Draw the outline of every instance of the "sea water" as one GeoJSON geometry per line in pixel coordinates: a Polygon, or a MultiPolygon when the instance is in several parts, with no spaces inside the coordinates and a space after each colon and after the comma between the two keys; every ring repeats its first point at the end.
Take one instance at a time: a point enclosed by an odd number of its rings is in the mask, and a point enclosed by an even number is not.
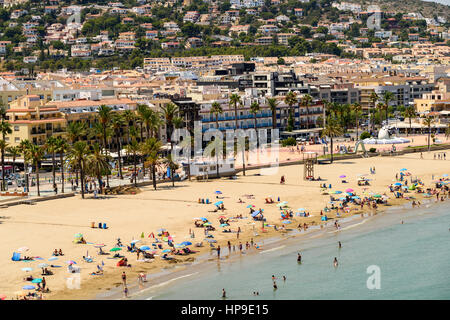
{"type": "MultiPolygon", "coordinates": [[[[298,238],[284,241],[267,250],[263,250],[251,255],[233,253],[237,258],[233,262],[221,261],[213,264],[201,272],[194,272],[169,283],[149,288],[132,298],[139,299],[187,299],[192,300],[221,299],[222,288],[226,289],[227,299],[409,299],[450,299],[450,207],[448,203],[429,204],[420,208],[396,208],[366,219],[355,219],[353,224],[345,226],[337,232],[332,228],[322,231],[313,237],[298,238]],[[297,264],[297,252],[302,254],[302,264],[297,264]],[[276,276],[277,290],[273,289],[272,275],[276,276]],[[334,268],[333,261],[336,256],[339,265],[334,268]],[[342,248],[338,249],[338,241],[342,242],[342,248]],[[260,292],[258,296],[252,294],[256,291],[260,292]],[[286,282],[281,278],[286,275],[286,282]]],[[[227,248],[223,248],[223,254],[227,255],[227,248]]]]}

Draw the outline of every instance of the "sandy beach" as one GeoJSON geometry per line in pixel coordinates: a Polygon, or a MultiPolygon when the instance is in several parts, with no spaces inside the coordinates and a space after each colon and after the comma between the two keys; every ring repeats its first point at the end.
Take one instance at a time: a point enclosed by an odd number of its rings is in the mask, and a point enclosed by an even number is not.
{"type": "MultiPolygon", "coordinates": [[[[44,299],[92,299],[98,293],[121,285],[121,273],[125,270],[131,282],[135,282],[138,273],[143,272],[151,274],[171,264],[157,256],[153,262],[137,262],[135,253],[127,253],[126,248],[119,252],[128,258],[131,268],[115,266],[118,260],[97,255],[97,249],[88,244],[73,244],[75,233],[82,233],[87,243],[104,243],[107,252],[114,246],[118,237],[125,245],[134,239],[140,239],[139,245],[151,245],[153,239],[147,237],[161,228],[168,229],[176,244],[183,241],[200,242],[205,238],[202,228],[194,228],[194,217],[206,217],[218,231],[211,232],[223,250],[227,252],[226,243],[229,239],[233,245],[243,244],[251,238],[257,241],[262,237],[274,236],[277,232],[267,227],[268,233],[261,233],[261,223],[252,221],[247,207],[250,203],[257,209],[262,208],[268,223],[281,227],[280,211],[276,204],[266,204],[264,199],[270,196],[275,200],[287,201],[294,212],[299,208],[305,208],[311,217],[293,217],[290,227],[295,229],[299,223],[320,223],[320,212],[330,201],[329,195],[322,195],[319,184],[332,184],[332,190],[354,189],[357,195],[364,196],[364,192],[385,193],[390,197],[389,204],[394,205],[402,202],[389,192],[388,185],[395,183],[395,176],[401,168],[407,168],[413,177],[420,177],[427,187],[432,187],[431,180],[449,172],[449,160],[434,160],[433,152],[423,154],[424,159],[420,159],[420,153],[394,157],[375,157],[338,161],[330,165],[315,165],[315,175],[321,177],[323,181],[303,181],[303,165],[292,165],[279,168],[277,174],[265,176],[259,174],[261,170],[248,170],[245,177],[239,174],[237,180],[223,179],[204,182],[190,181],[177,182],[174,189],[170,183],[158,185],[158,190],[154,191],[151,187],[141,188],[142,192],[135,195],[111,196],[101,199],[75,197],[38,203],[34,205],[21,205],[4,209],[0,214],[0,257],[3,262],[0,274],[0,294],[5,294],[8,299],[15,298],[18,291],[30,282],[23,281],[25,276],[42,277],[37,265],[43,262],[61,266],[61,268],[50,268],[55,274],[45,277],[51,292],[44,295],[44,299]],[[71,276],[67,271],[67,260],[74,260],[81,269],[81,289],[70,289],[66,288],[67,278],[71,276]],[[240,227],[242,232],[238,240],[236,233],[222,233],[218,220],[218,216],[232,217],[241,214],[246,219],[233,219],[229,228],[235,231],[240,227]],[[212,202],[216,201],[216,189],[222,192],[225,211],[211,212],[216,206],[198,203],[198,198],[207,198],[212,202]],[[28,262],[12,262],[11,258],[14,251],[25,246],[29,248],[25,255],[44,259],[28,262]],[[358,174],[366,174],[372,184],[365,190],[357,185],[358,174]],[[52,263],[48,261],[55,249],[62,249],[65,255],[52,263]],[[104,275],[95,276],[89,275],[104,261],[104,275]],[[106,230],[91,227],[91,222],[104,222],[110,227],[106,230]],[[93,263],[84,262],[82,258],[88,252],[94,259],[93,263]],[[342,183],[339,175],[346,175],[347,183],[342,183]],[[195,232],[195,239],[189,237],[189,228],[195,232]],[[369,167],[376,167],[376,174],[370,174],[369,167]],[[280,178],[283,174],[286,179],[285,184],[280,184],[280,178]],[[26,267],[34,268],[29,273],[21,270],[26,267]],[[259,233],[259,237],[254,237],[254,231],[259,233]],[[250,193],[255,199],[246,198],[250,193]],[[238,203],[240,197],[245,203],[238,203]],[[142,231],[145,237],[141,239],[142,231]]],[[[175,256],[179,263],[191,261],[197,255],[175,256]]],[[[208,242],[203,241],[205,247],[199,251],[210,252],[208,242]]],[[[342,216],[358,213],[356,209],[342,216]]],[[[334,210],[327,217],[335,217],[334,210]]],[[[416,193],[409,193],[419,198],[416,193]]],[[[169,247],[164,242],[164,249],[169,247]]]]}

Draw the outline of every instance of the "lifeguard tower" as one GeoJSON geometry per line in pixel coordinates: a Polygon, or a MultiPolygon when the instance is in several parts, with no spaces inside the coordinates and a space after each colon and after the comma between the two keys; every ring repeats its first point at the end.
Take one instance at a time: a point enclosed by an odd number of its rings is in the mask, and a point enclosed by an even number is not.
{"type": "Polygon", "coordinates": [[[314,178],[314,164],[317,163],[317,153],[315,152],[305,152],[303,153],[304,173],[303,178],[304,180],[308,180],[312,178],[314,178]]]}

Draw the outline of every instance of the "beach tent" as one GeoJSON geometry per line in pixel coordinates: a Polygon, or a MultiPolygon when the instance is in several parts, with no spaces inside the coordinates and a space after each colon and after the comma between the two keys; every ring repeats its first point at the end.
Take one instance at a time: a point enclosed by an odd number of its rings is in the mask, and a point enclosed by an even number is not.
{"type": "Polygon", "coordinates": [[[328,220],[327,216],[322,216],[321,219],[321,221],[327,221],[328,220]]]}
{"type": "Polygon", "coordinates": [[[20,258],[21,254],[19,253],[13,252],[13,255],[11,259],[13,261],[20,261],[20,258]]]}

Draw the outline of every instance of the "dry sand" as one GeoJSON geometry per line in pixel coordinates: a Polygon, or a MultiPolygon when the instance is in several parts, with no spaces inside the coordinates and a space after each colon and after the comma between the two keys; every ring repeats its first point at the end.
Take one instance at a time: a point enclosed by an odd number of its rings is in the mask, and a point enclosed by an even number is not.
{"type": "MultiPolygon", "coordinates": [[[[34,205],[21,205],[0,210],[0,258],[3,263],[0,272],[0,294],[5,294],[9,300],[28,283],[22,279],[29,274],[41,278],[37,265],[44,262],[63,266],[53,269],[54,275],[45,278],[52,293],[44,295],[44,299],[88,299],[94,297],[96,293],[121,285],[120,273],[125,270],[130,280],[135,281],[138,272],[152,273],[169,264],[158,257],[151,263],[136,262],[136,253],[120,252],[128,257],[131,268],[116,268],[117,259],[108,259],[104,256],[98,256],[95,248],[90,245],[73,244],[75,233],[82,233],[87,242],[106,244],[105,251],[113,247],[119,236],[125,245],[133,239],[139,239],[143,231],[146,239],[138,245],[151,243],[148,234],[160,228],[168,229],[176,244],[186,240],[196,243],[204,239],[203,229],[195,228],[193,217],[207,217],[219,231],[212,233],[226,253],[226,242],[229,238],[233,244],[245,243],[253,234],[254,227],[261,236],[260,223],[253,224],[246,207],[249,203],[263,209],[268,222],[281,226],[280,212],[275,204],[265,204],[263,199],[270,195],[275,200],[288,201],[291,209],[304,208],[313,216],[308,218],[295,217],[291,226],[295,228],[299,222],[320,222],[320,211],[329,202],[329,195],[321,195],[319,183],[332,184],[334,190],[353,188],[359,196],[364,190],[357,186],[357,174],[369,174],[369,167],[376,166],[376,175],[367,175],[372,178],[370,191],[390,194],[387,186],[394,182],[395,175],[403,166],[430,186],[432,175],[436,177],[448,172],[450,160],[433,160],[433,152],[424,154],[424,159],[420,159],[420,153],[396,157],[380,157],[339,161],[329,165],[315,166],[315,175],[326,180],[311,182],[302,180],[304,165],[281,166],[276,175],[258,176],[259,170],[249,170],[244,178],[240,173],[237,180],[222,179],[205,182],[177,182],[174,189],[170,183],[159,185],[157,192],[146,186],[141,194],[117,196],[101,199],[75,197],[38,203],[34,205]],[[65,261],[72,259],[81,267],[81,290],[70,290],[66,288],[66,278],[70,276],[65,261]],[[240,214],[248,218],[231,222],[231,229],[236,231],[239,225],[244,234],[236,241],[236,234],[221,233],[217,217],[223,215],[229,217],[240,214]],[[212,203],[216,201],[214,190],[222,190],[226,211],[213,213],[214,205],[198,204],[198,198],[209,198],[212,203]],[[45,259],[29,262],[12,262],[11,257],[16,248],[28,246],[27,256],[39,256],[45,259]],[[100,276],[89,275],[103,259],[105,275],[100,276]],[[63,251],[65,256],[51,262],[47,261],[55,248],[63,251]],[[104,230],[90,228],[91,222],[106,222],[110,229],[104,230]],[[86,263],[81,259],[88,249],[95,263],[86,263]],[[341,183],[340,174],[347,174],[347,184],[341,183]],[[189,237],[189,228],[195,231],[195,240],[189,237]],[[287,183],[280,185],[280,178],[284,174],[287,183]],[[21,271],[25,267],[32,267],[34,271],[28,272],[21,271]],[[245,194],[253,194],[256,199],[246,199],[245,194]],[[244,200],[245,204],[237,203],[238,198],[244,200]]],[[[183,261],[190,261],[195,255],[176,257],[183,261]]],[[[274,234],[273,228],[269,228],[269,236],[274,234]]],[[[399,203],[394,199],[390,203],[399,203]]],[[[205,252],[211,250],[206,246],[205,252]]]]}

